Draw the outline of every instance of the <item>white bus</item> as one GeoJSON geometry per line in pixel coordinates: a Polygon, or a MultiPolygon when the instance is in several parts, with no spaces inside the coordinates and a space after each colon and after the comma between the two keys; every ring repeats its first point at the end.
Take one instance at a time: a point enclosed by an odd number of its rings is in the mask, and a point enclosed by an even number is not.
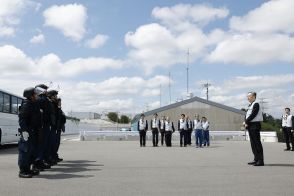
{"type": "Polygon", "coordinates": [[[17,142],[19,138],[18,135],[18,127],[19,129],[18,118],[19,106],[20,106],[23,99],[23,98],[12,94],[7,92],[0,89],[0,145],[3,144],[12,143],[17,142]]]}

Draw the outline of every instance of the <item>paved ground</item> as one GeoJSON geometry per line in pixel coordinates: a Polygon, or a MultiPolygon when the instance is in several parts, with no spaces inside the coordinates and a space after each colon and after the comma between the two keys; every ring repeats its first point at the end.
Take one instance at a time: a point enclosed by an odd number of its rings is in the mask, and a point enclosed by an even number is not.
{"type": "Polygon", "coordinates": [[[181,148],[177,146],[171,148],[161,147],[156,148],[150,147],[142,148],[138,147],[138,142],[126,141],[91,141],[87,142],[69,141],[63,141],[61,148],[61,154],[66,160],[48,171],[42,172],[40,176],[30,179],[18,179],[17,151],[15,146],[10,146],[0,149],[0,196],[7,196],[41,196],[78,196],[82,195],[117,196],[165,195],[174,196],[184,195],[235,196],[243,195],[258,196],[279,196],[294,196],[294,152],[283,152],[284,144],[272,143],[264,143],[266,167],[255,167],[246,165],[252,158],[248,142],[214,142],[210,148],[200,149],[193,147],[181,148]]]}

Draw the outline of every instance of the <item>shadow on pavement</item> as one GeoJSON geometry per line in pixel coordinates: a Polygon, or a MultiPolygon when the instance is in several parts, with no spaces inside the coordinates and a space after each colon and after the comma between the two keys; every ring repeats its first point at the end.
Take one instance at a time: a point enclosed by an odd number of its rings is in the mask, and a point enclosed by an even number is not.
{"type": "Polygon", "coordinates": [[[294,167],[294,164],[265,164],[265,166],[276,167],[294,167]]]}
{"type": "Polygon", "coordinates": [[[97,161],[81,160],[72,160],[70,161],[64,161],[59,163],[48,170],[46,170],[46,174],[43,173],[45,172],[41,172],[40,175],[35,177],[35,178],[54,179],[60,179],[79,178],[87,178],[94,177],[94,175],[86,175],[78,174],[76,173],[81,173],[88,172],[92,173],[95,171],[99,171],[103,170],[97,167],[102,167],[105,165],[99,164],[93,164],[97,161]],[[55,172],[52,174],[48,174],[48,172],[55,172]]]}

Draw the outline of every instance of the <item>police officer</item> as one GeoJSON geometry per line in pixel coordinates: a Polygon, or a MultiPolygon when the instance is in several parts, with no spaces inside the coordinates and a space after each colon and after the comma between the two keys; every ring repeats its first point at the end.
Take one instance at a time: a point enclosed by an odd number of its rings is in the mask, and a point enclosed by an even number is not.
{"type": "Polygon", "coordinates": [[[294,151],[294,141],[293,137],[294,125],[294,118],[290,113],[290,108],[285,108],[285,113],[282,117],[282,128],[284,135],[286,146],[285,152],[291,150],[290,146],[290,142],[292,146],[292,151],[294,151]]]}
{"type": "Polygon", "coordinates": [[[162,116],[160,122],[160,126],[161,140],[161,146],[165,145],[164,144],[165,136],[165,116],[162,116]]]}
{"type": "Polygon", "coordinates": [[[180,134],[180,146],[182,147],[184,143],[184,147],[186,147],[187,143],[187,139],[186,135],[187,129],[187,122],[185,116],[185,114],[181,114],[181,117],[178,122],[178,130],[180,134]]]}
{"type": "Polygon", "coordinates": [[[48,87],[44,84],[43,84],[36,85],[35,89],[42,89],[39,91],[43,91],[39,94],[37,101],[39,106],[42,113],[42,128],[39,135],[39,140],[40,146],[38,150],[38,160],[37,165],[36,165],[38,169],[42,170],[51,168],[50,164],[48,160],[49,137],[50,131],[50,123],[51,119],[50,118],[51,108],[50,104],[51,104],[47,96],[47,91],[48,87]]]}
{"type": "Polygon", "coordinates": [[[186,138],[187,136],[186,140],[187,138],[187,144],[189,145],[193,144],[191,143],[191,139],[193,128],[193,123],[189,117],[188,115],[187,118],[187,131],[186,138]]]}
{"type": "Polygon", "coordinates": [[[201,148],[202,148],[203,138],[203,130],[202,123],[198,114],[196,115],[195,116],[195,120],[193,122],[193,128],[195,132],[195,138],[196,144],[196,148],[200,147],[201,148]]]}
{"type": "Polygon", "coordinates": [[[50,103],[51,108],[50,119],[51,120],[50,127],[49,141],[48,152],[48,156],[47,158],[50,164],[52,165],[56,165],[58,161],[57,161],[55,152],[56,150],[56,146],[57,130],[58,112],[58,104],[57,99],[58,91],[54,90],[49,90],[48,92],[48,96],[50,103]]]}
{"type": "Polygon", "coordinates": [[[61,138],[61,132],[65,132],[65,129],[66,117],[63,111],[62,112],[61,104],[61,100],[62,99],[58,98],[57,103],[58,103],[57,114],[58,115],[57,120],[57,132],[56,136],[55,149],[53,154],[53,158],[58,162],[64,161],[63,160],[63,159],[59,157],[58,152],[60,144],[61,138]]]}
{"type": "Polygon", "coordinates": [[[23,95],[26,99],[22,102],[19,113],[20,137],[18,144],[19,152],[18,160],[19,170],[20,168],[19,175],[20,178],[30,178],[34,175],[38,175],[40,170],[36,170],[34,166],[32,171],[31,166],[35,161],[36,156],[37,140],[37,134],[41,127],[41,115],[39,106],[36,104],[37,96],[35,93],[35,88],[31,87],[24,90],[23,95]]]}
{"type": "Polygon", "coordinates": [[[146,119],[145,121],[145,116],[146,115],[142,114],[141,113],[140,118],[137,125],[140,137],[140,147],[145,147],[146,143],[146,132],[148,129],[148,123],[146,119]]]}
{"type": "Polygon", "coordinates": [[[165,142],[167,147],[171,147],[172,145],[172,141],[171,143],[172,137],[172,133],[176,131],[175,130],[173,122],[171,122],[169,117],[167,117],[164,123],[165,124],[164,129],[165,127],[165,142]]]}
{"type": "Polygon", "coordinates": [[[157,147],[158,145],[158,137],[159,133],[160,121],[158,118],[158,114],[156,113],[155,113],[153,118],[150,123],[151,125],[152,135],[153,147],[157,147]]]}
{"type": "Polygon", "coordinates": [[[247,98],[250,104],[249,104],[245,119],[245,121],[243,124],[248,130],[249,134],[252,151],[254,155],[254,159],[253,161],[248,163],[249,165],[260,166],[264,166],[264,162],[263,149],[260,136],[261,124],[263,120],[263,115],[259,104],[256,100],[256,92],[249,92],[247,96],[247,98]]]}

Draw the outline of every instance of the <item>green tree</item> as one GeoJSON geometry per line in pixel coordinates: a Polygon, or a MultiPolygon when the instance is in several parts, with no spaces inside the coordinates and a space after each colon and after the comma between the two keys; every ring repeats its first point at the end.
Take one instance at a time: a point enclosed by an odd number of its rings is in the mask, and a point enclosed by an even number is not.
{"type": "Polygon", "coordinates": [[[118,122],[118,114],[115,112],[109,112],[107,115],[108,119],[114,122],[118,122]]]}
{"type": "Polygon", "coordinates": [[[130,118],[128,116],[124,115],[123,114],[120,118],[120,123],[124,124],[128,124],[130,122],[130,118]]]}

